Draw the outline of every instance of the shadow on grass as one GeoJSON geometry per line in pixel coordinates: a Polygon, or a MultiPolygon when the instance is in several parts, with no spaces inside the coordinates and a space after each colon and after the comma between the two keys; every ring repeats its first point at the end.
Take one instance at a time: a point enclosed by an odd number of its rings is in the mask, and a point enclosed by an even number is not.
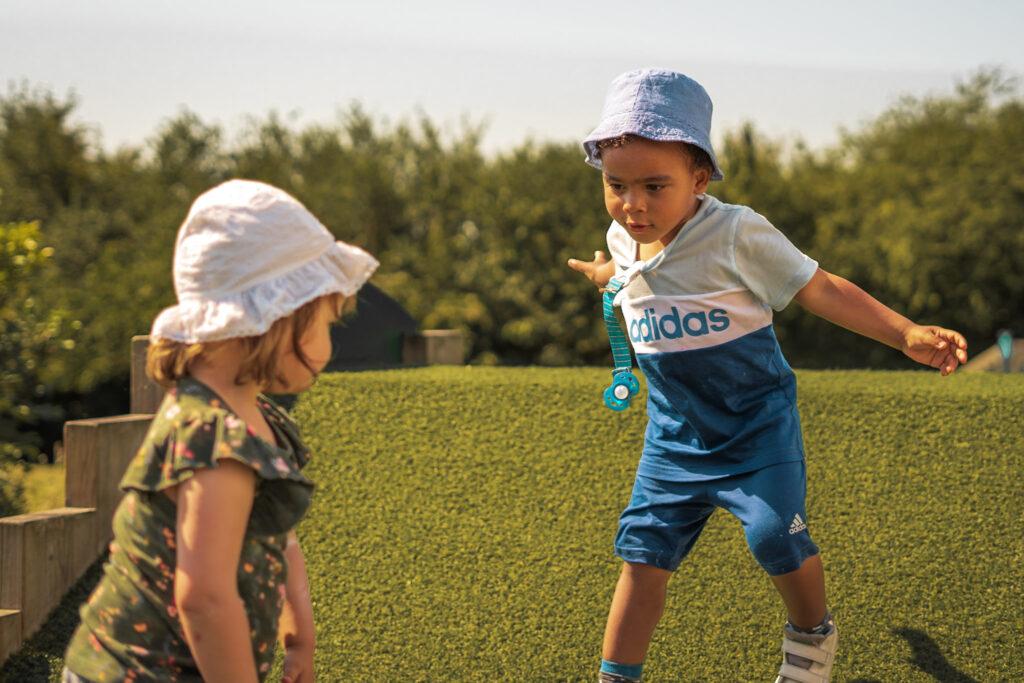
{"type": "Polygon", "coordinates": [[[64,656],[67,645],[80,620],[78,612],[80,606],[89,596],[101,577],[103,562],[107,559],[105,555],[92,564],[48,616],[46,620],[36,633],[8,658],[0,669],[0,681],[24,683],[44,683],[48,681],[59,681],[64,662],[64,656]]]}
{"type": "Polygon", "coordinates": [[[895,634],[905,639],[912,649],[913,655],[910,663],[931,676],[941,683],[979,683],[977,680],[959,671],[947,660],[934,640],[924,632],[917,630],[905,628],[892,630],[895,634]]]}

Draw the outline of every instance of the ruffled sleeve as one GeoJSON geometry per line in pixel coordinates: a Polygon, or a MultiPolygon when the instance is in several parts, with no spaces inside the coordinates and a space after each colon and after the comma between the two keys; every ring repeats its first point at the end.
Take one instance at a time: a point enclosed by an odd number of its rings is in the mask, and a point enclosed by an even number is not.
{"type": "Polygon", "coordinates": [[[233,460],[249,467],[258,475],[256,493],[248,530],[257,535],[280,534],[292,529],[309,509],[313,484],[300,470],[309,460],[309,452],[299,438],[297,426],[283,410],[265,397],[260,397],[259,406],[282,446],[272,444],[257,435],[229,409],[214,392],[194,379],[185,378],[169,392],[154,419],[142,447],[127,469],[120,485],[123,490],[133,489],[144,492],[158,492],[186,481],[199,469],[217,467],[222,460],[233,460]]]}

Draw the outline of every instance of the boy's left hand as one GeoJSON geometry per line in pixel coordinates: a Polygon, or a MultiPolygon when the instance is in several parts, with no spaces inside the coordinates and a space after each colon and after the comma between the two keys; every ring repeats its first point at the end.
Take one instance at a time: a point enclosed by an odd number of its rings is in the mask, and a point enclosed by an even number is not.
{"type": "Polygon", "coordinates": [[[967,343],[964,337],[957,332],[936,326],[911,325],[904,334],[902,351],[909,357],[918,362],[940,369],[942,376],[950,374],[960,365],[967,362],[967,343]]]}

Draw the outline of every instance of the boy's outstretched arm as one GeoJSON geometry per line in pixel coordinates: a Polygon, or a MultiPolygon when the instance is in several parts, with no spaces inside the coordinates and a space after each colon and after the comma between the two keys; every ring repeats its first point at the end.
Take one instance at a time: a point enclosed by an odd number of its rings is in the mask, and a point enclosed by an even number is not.
{"type": "Polygon", "coordinates": [[[614,261],[609,261],[603,251],[596,251],[594,255],[594,260],[590,262],[582,261],[575,259],[569,259],[568,262],[569,267],[583,274],[594,283],[597,287],[602,288],[606,286],[615,273],[615,266],[614,261]]]}
{"type": "Polygon", "coordinates": [[[918,325],[879,302],[853,283],[819,268],[810,281],[794,297],[804,308],[821,317],[845,328],[900,350],[916,361],[939,369],[946,376],[967,360],[967,343],[963,336],[955,331],[935,326],[918,325]]]}

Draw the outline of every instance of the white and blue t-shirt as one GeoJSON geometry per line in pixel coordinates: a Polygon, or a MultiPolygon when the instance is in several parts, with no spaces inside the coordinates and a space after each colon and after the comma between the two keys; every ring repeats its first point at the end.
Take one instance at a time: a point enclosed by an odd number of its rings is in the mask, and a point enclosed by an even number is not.
{"type": "Polygon", "coordinates": [[[623,227],[614,222],[607,232],[608,247],[620,275],[632,267],[638,271],[616,297],[625,318],[625,328],[648,386],[648,422],[638,474],[665,480],[690,481],[717,478],[803,458],[803,444],[797,407],[795,376],[781,352],[772,327],[772,309],[782,310],[816,272],[817,263],[797,249],[783,234],[750,208],[725,204],[706,194],[698,210],[666,248],[641,266],[638,262],[637,244],[623,227]]]}

